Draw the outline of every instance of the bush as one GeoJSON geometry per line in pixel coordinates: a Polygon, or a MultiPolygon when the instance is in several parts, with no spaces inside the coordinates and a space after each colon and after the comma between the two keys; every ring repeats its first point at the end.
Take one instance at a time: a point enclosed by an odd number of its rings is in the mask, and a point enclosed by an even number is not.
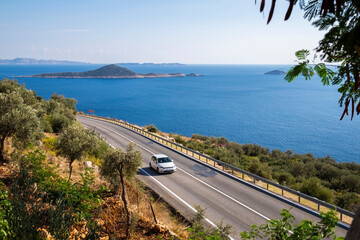
{"type": "Polygon", "coordinates": [[[271,169],[266,163],[261,163],[258,158],[253,157],[255,158],[253,160],[250,164],[248,168],[248,171],[257,175],[261,177],[268,178],[266,179],[271,179],[272,176],[271,169]]]}
{"type": "Polygon", "coordinates": [[[152,124],[150,125],[145,126],[145,130],[146,129],[150,132],[157,133],[159,131],[155,125],[152,124]]]}
{"type": "Polygon", "coordinates": [[[333,194],[332,190],[329,189],[323,186],[318,178],[314,177],[311,178],[303,181],[298,188],[298,190],[305,194],[312,196],[324,201],[328,202],[332,202],[333,194]]]}
{"type": "Polygon", "coordinates": [[[186,141],[183,139],[182,135],[176,135],[174,138],[175,141],[180,144],[185,145],[186,145],[186,141]]]}
{"type": "Polygon", "coordinates": [[[79,184],[73,184],[59,177],[56,173],[54,168],[48,165],[44,164],[45,156],[37,150],[28,154],[22,158],[19,164],[19,173],[13,175],[12,184],[9,190],[11,194],[7,194],[7,192],[0,188],[0,224],[2,231],[0,229],[0,236],[6,234],[8,239],[39,239],[39,229],[46,227],[52,236],[56,239],[67,239],[71,229],[75,222],[84,219],[87,223],[88,230],[87,237],[96,239],[96,230],[97,226],[94,220],[93,210],[99,206],[100,200],[100,194],[103,189],[96,191],[91,190],[90,187],[94,179],[91,172],[87,171],[82,175],[82,182],[79,184]]]}
{"type": "Polygon", "coordinates": [[[66,116],[62,114],[58,113],[53,113],[55,114],[51,115],[50,120],[51,126],[54,133],[58,133],[62,131],[62,129],[63,129],[67,127],[72,124],[72,120],[66,116]]]}
{"type": "Polygon", "coordinates": [[[295,183],[295,179],[290,173],[286,172],[281,172],[279,173],[274,173],[273,177],[277,180],[279,184],[286,185],[291,185],[295,183]]]}
{"type": "Polygon", "coordinates": [[[313,222],[307,219],[302,221],[296,225],[294,224],[295,218],[293,215],[291,215],[289,210],[283,209],[280,215],[284,217],[281,219],[271,219],[266,223],[259,226],[253,225],[251,227],[251,231],[245,231],[240,233],[241,238],[249,240],[255,239],[259,239],[264,237],[267,239],[284,239],[282,240],[289,239],[314,239],[318,240],[325,239],[336,238],[334,230],[338,222],[337,216],[334,211],[330,211],[325,214],[321,213],[321,221],[317,223],[313,223],[313,222]]]}
{"type": "Polygon", "coordinates": [[[335,202],[336,205],[342,208],[347,209],[354,212],[359,208],[360,202],[360,196],[357,194],[355,193],[343,192],[338,196],[336,197],[335,202]]]}
{"type": "Polygon", "coordinates": [[[360,176],[352,174],[348,174],[350,175],[343,176],[343,178],[344,188],[349,190],[351,192],[355,192],[360,193],[360,176]]]}
{"type": "Polygon", "coordinates": [[[191,233],[190,234],[189,240],[228,240],[230,239],[229,235],[233,233],[233,229],[231,225],[226,225],[224,226],[222,222],[217,224],[217,228],[207,228],[205,227],[203,222],[205,215],[205,210],[203,209],[198,205],[196,205],[195,208],[197,211],[196,215],[191,219],[191,227],[187,230],[191,233]]]}

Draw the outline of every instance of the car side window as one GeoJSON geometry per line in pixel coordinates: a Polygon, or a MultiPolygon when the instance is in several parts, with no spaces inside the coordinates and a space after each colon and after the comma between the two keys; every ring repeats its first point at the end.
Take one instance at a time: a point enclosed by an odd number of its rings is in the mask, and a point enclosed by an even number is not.
{"type": "Polygon", "coordinates": [[[154,157],[152,157],[152,161],[156,162],[156,158],[154,157]]]}

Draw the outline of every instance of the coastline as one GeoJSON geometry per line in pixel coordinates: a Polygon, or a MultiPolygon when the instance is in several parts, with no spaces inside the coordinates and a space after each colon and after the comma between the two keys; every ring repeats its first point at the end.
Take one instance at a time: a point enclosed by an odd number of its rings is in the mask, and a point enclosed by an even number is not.
{"type": "Polygon", "coordinates": [[[132,79],[141,78],[139,79],[146,78],[163,78],[182,77],[186,77],[186,75],[181,73],[182,74],[163,74],[145,75],[125,76],[40,76],[36,75],[22,76],[17,76],[15,77],[22,78],[45,78],[56,79],[60,78],[73,79],[92,79],[96,78],[101,79],[132,79]]]}

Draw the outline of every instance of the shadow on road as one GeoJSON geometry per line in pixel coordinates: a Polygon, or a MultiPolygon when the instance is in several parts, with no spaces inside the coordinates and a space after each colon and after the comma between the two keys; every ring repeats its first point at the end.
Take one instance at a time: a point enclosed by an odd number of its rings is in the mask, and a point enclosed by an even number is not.
{"type": "MultiPolygon", "coordinates": [[[[157,171],[152,168],[148,167],[144,167],[142,168],[144,171],[139,170],[137,173],[137,175],[142,176],[148,176],[146,177],[150,176],[143,172],[145,171],[152,176],[154,176],[165,175],[163,174],[161,174],[157,172],[157,171]]],[[[168,173],[164,173],[166,174],[168,173]]]]}
{"type": "Polygon", "coordinates": [[[199,164],[195,164],[191,169],[193,170],[195,174],[203,177],[215,177],[218,173],[215,171],[206,166],[201,165],[199,164]]]}

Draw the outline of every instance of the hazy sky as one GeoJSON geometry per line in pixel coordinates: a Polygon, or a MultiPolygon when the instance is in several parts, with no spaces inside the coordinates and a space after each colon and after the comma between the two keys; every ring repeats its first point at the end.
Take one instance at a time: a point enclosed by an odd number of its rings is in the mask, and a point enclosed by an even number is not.
{"type": "MultiPolygon", "coordinates": [[[[266,25],[268,9],[264,15],[259,12],[259,0],[255,6],[255,0],[101,0],[50,0],[31,0],[0,1],[0,58],[28,57],[42,59],[72,60],[99,63],[132,62],[174,62],[204,64],[291,64],[294,59],[294,51],[301,49],[314,49],[323,34],[313,27],[308,21],[303,19],[301,11],[297,5],[289,21],[284,23],[283,19],[288,5],[286,0],[277,1],[274,17],[270,24],[266,25]]],[[[271,1],[267,0],[267,10],[271,1]]]]}

